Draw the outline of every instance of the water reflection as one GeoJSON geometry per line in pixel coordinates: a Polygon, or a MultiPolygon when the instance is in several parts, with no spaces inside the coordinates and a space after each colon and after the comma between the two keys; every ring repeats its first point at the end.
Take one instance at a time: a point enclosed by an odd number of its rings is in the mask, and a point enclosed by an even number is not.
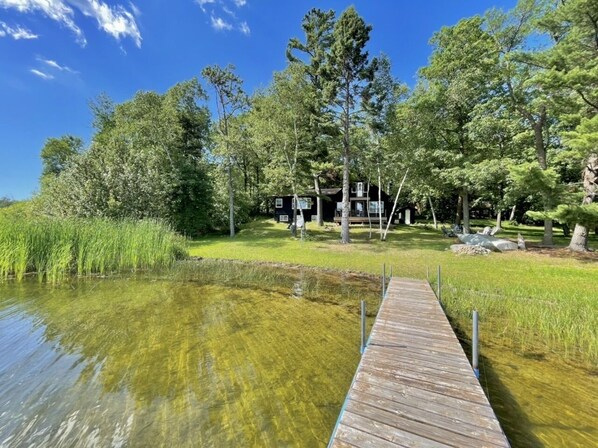
{"type": "Polygon", "coordinates": [[[290,293],[189,282],[139,279],[90,280],[53,289],[36,283],[4,284],[0,290],[0,446],[52,445],[151,446],[307,446],[320,446],[326,443],[358,361],[358,316],[345,307],[292,298],[290,293]]]}

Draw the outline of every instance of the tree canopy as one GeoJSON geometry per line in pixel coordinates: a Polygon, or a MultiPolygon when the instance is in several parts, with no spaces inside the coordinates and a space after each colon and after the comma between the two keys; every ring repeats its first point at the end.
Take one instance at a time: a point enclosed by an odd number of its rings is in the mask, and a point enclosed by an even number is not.
{"type": "Polygon", "coordinates": [[[587,250],[589,233],[598,223],[595,201],[598,173],[598,0],[521,0],[510,12],[496,9],[442,28],[431,37],[432,52],[428,64],[420,69],[412,90],[394,78],[391,61],[382,54],[372,57],[367,46],[375,30],[351,7],[341,13],[313,8],[302,19],[302,37],[291,37],[285,50],[287,67],[273,74],[270,84],[248,96],[233,66],[207,66],[200,72],[207,88],[197,79],[181,82],[164,93],[141,92],[119,105],[103,94],[91,103],[95,131],[88,146],[74,135],[48,139],[42,150],[42,187],[38,202],[47,214],[72,216],[157,217],[189,235],[226,228],[233,237],[239,223],[272,210],[272,196],[284,194],[301,195],[314,190],[318,205],[318,225],[322,225],[322,185],[343,186],[341,242],[349,243],[350,182],[377,183],[393,196],[406,179],[401,202],[415,204],[420,214],[460,224],[469,232],[473,216],[495,217],[498,227],[508,211],[512,219],[544,222],[544,244],[552,244],[553,222],[574,229],[570,249],[587,250]],[[208,90],[215,113],[210,115],[208,90]]]}

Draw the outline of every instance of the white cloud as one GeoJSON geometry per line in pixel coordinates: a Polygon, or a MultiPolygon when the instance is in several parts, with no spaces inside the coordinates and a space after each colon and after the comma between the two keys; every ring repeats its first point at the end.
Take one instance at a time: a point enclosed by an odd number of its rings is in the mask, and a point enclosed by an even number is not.
{"type": "Polygon", "coordinates": [[[50,59],[46,59],[39,57],[38,56],[37,60],[54,69],[74,74],[80,73],[76,71],[65,65],[62,65],[55,61],[50,59]]]}
{"type": "Polygon", "coordinates": [[[234,7],[241,8],[247,4],[247,0],[194,0],[195,3],[199,5],[203,13],[210,16],[210,23],[213,29],[217,31],[225,31],[236,30],[246,36],[250,36],[251,32],[248,23],[238,16],[234,7]],[[227,17],[227,21],[222,17],[227,17]]]}
{"type": "Polygon", "coordinates": [[[216,17],[212,15],[211,18],[211,24],[214,29],[218,31],[225,30],[230,30],[232,29],[232,25],[221,18],[220,17],[216,17]]]}
{"type": "Polygon", "coordinates": [[[247,23],[248,22],[243,21],[239,26],[239,29],[244,35],[249,36],[251,32],[251,31],[247,23]]]}
{"type": "Polygon", "coordinates": [[[61,0],[0,0],[0,7],[6,9],[14,9],[24,13],[41,12],[49,18],[58,22],[69,29],[75,34],[77,42],[84,47],[86,44],[85,38],[79,27],[75,24],[73,19],[74,13],[73,9],[66,4],[61,0]]]}
{"type": "Polygon", "coordinates": [[[141,15],[141,11],[140,10],[134,3],[130,2],[129,1],[129,6],[132,12],[135,16],[135,17],[139,17],[141,15]]]}
{"type": "Polygon", "coordinates": [[[48,74],[36,69],[30,69],[30,72],[35,75],[45,80],[50,80],[54,78],[54,76],[50,74],[48,74]]]}
{"type": "Polygon", "coordinates": [[[98,0],[69,0],[76,5],[85,16],[92,17],[96,19],[100,28],[118,40],[124,37],[130,37],[135,43],[137,47],[141,47],[141,41],[142,39],[133,14],[120,5],[112,7],[98,0]]]}
{"type": "Polygon", "coordinates": [[[195,0],[195,4],[196,2],[200,7],[203,12],[206,13],[206,10],[205,5],[210,4],[214,4],[215,2],[215,0],[195,0]]]}
{"type": "Polygon", "coordinates": [[[1,21],[0,22],[0,37],[10,36],[15,40],[26,39],[24,40],[37,39],[40,35],[35,34],[28,29],[20,26],[21,25],[16,25],[16,27],[12,27],[1,21]]]}
{"type": "Polygon", "coordinates": [[[16,10],[23,13],[41,13],[47,17],[58,22],[69,29],[75,34],[77,42],[84,47],[87,43],[83,33],[74,20],[75,12],[72,6],[79,10],[84,16],[96,19],[99,28],[118,40],[129,37],[134,41],[136,46],[140,48],[142,39],[135,18],[141,13],[134,4],[129,3],[132,13],[121,5],[111,6],[99,0],[0,0],[0,8],[16,10]]]}
{"type": "Polygon", "coordinates": [[[236,18],[236,14],[230,9],[226,6],[222,6],[222,10],[233,18],[236,18]]]}

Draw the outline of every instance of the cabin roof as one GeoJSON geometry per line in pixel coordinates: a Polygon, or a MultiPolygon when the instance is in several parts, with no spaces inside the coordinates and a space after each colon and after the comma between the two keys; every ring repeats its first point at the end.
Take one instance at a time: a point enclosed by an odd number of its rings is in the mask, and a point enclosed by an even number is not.
{"type": "MultiPolygon", "coordinates": [[[[342,191],[342,187],[336,187],[334,188],[323,188],[319,191],[321,191],[321,195],[326,196],[333,196],[337,194],[342,191]]],[[[298,196],[303,197],[316,197],[316,193],[314,189],[308,190],[302,193],[298,193],[298,196]]],[[[293,197],[293,194],[280,194],[279,195],[275,195],[272,197],[293,197]]],[[[365,197],[361,197],[357,199],[368,199],[365,197]]],[[[373,183],[372,186],[376,187],[373,183]]]]}

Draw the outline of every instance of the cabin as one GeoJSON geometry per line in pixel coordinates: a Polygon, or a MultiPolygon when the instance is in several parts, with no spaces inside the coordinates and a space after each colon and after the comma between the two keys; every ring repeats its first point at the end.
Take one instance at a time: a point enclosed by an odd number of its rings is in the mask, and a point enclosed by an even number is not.
{"type": "MultiPolygon", "coordinates": [[[[382,216],[381,220],[383,224],[387,223],[392,210],[393,200],[389,195],[374,184],[369,185],[365,182],[355,182],[350,185],[350,224],[366,224],[370,222],[377,225],[380,220],[380,210],[382,216]],[[378,201],[379,190],[382,201],[378,201]]],[[[322,188],[321,192],[323,221],[328,222],[334,222],[340,224],[342,212],[342,188],[322,188]]],[[[295,207],[295,198],[291,195],[280,195],[274,197],[274,213],[276,222],[291,222],[293,218],[293,211],[295,207]]],[[[306,221],[317,221],[317,195],[313,190],[299,196],[297,214],[299,217],[301,208],[306,221]]],[[[395,216],[391,219],[391,223],[400,222],[412,225],[415,211],[411,205],[397,210],[395,216]]]]}

